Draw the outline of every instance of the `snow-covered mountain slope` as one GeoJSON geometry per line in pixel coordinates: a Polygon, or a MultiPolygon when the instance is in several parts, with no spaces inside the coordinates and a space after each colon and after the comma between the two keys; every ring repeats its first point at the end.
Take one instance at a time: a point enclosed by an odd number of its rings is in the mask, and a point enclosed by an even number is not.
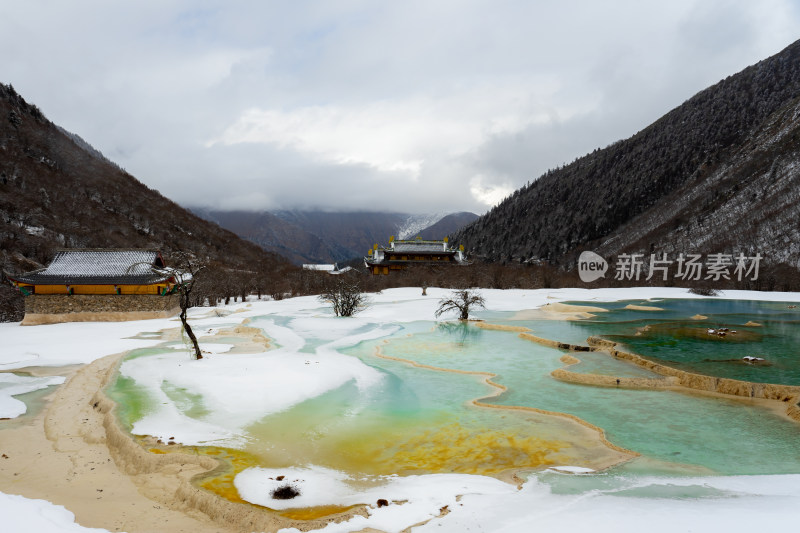
{"type": "Polygon", "coordinates": [[[409,215],[407,219],[397,228],[397,239],[406,239],[413,238],[427,228],[437,223],[449,213],[433,213],[435,214],[417,215],[409,215]]]}
{"type": "Polygon", "coordinates": [[[567,165],[550,171],[512,195],[454,236],[473,254],[497,261],[523,261],[535,258],[570,267],[583,249],[609,254],[628,253],[762,253],[770,263],[788,263],[796,268],[800,259],[800,239],[798,233],[798,185],[800,89],[800,40],[778,53],[698,93],[638,133],[575,160],[567,165]]]}
{"type": "Polygon", "coordinates": [[[720,252],[753,255],[759,252],[768,263],[800,264],[800,126],[800,98],[796,98],[770,116],[763,126],[753,132],[744,143],[736,148],[726,160],[711,172],[698,175],[662,201],[609,235],[597,248],[607,256],[626,251],[648,251],[652,248],[676,256],[680,253],[720,252]]]}

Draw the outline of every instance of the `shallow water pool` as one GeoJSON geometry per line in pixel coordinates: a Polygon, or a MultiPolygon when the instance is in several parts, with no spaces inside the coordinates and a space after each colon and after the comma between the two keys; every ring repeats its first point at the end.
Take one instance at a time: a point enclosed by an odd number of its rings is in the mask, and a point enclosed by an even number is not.
{"type": "MultiPolygon", "coordinates": [[[[595,431],[568,418],[543,414],[537,410],[570,414],[603,429],[610,442],[643,455],[619,469],[626,472],[697,474],[759,474],[800,472],[800,425],[748,400],[722,399],[668,391],[603,388],[559,382],[549,374],[565,365],[560,360],[565,352],[522,339],[514,332],[479,329],[472,324],[421,322],[392,325],[319,317],[254,317],[248,325],[263,329],[272,349],[264,354],[212,354],[203,365],[221,361],[242,367],[242,390],[231,399],[220,394],[212,374],[187,384],[171,377],[145,385],[122,375],[108,392],[120,404],[119,417],[129,430],[142,419],[169,415],[178,442],[183,428],[201,429],[213,425],[227,451],[212,447],[208,453],[229,454],[236,466],[205,485],[234,499],[233,476],[250,466],[288,468],[312,465],[355,474],[366,487],[380,476],[392,474],[459,473],[507,476],[512,470],[539,471],[552,465],[603,466],[625,458],[602,443],[595,431]],[[280,408],[257,414],[245,391],[268,397],[271,389],[258,388],[259,371],[270,388],[282,371],[297,380],[294,388],[321,387],[280,408]],[[352,367],[352,378],[342,378],[335,386],[325,386],[325,372],[340,371],[344,363],[352,367]],[[476,407],[475,399],[501,408],[476,407]]],[[[665,311],[625,310],[628,301],[602,305],[611,310],[586,321],[515,320],[512,313],[486,313],[487,321],[528,326],[536,336],[577,344],[598,333],[622,341],[633,350],[691,369],[706,363],[697,357],[716,359],[732,346],[749,346],[758,341],[776,362],[781,348],[799,344],[791,325],[793,314],[779,304],[722,304],[714,300],[667,300],[649,303],[665,311]],[[703,313],[702,328],[757,322],[763,326],[747,326],[759,333],[741,343],[676,335],[672,323],[695,328],[701,321],[688,318],[703,313]]],[[[656,377],[649,372],[599,353],[574,353],[582,362],[569,370],[627,377],[656,377]]],[[[128,359],[152,359],[156,373],[171,350],[163,347],[134,351],[128,359]]],[[[794,370],[790,360],[782,376],[789,380],[794,370]]],[[[727,369],[733,365],[719,361],[707,367],[727,369]]],[[[239,379],[235,373],[225,376],[227,384],[239,379]]],[[[290,388],[278,394],[299,392],[290,388]]]]}
{"type": "MultiPolygon", "coordinates": [[[[496,372],[495,381],[509,388],[504,394],[487,401],[509,406],[525,406],[572,414],[604,429],[611,442],[662,462],[702,467],[717,473],[742,474],[800,472],[800,426],[747,400],[713,398],[669,391],[616,389],[578,385],[557,381],[549,375],[551,371],[564,365],[559,360],[563,352],[520,339],[514,333],[481,330],[464,344],[439,330],[406,338],[394,339],[383,348],[385,354],[412,359],[421,363],[461,370],[496,372]]],[[[609,366],[629,366],[625,363],[608,358],[609,366]]],[[[578,358],[586,357],[585,353],[575,353],[578,358]]]]}

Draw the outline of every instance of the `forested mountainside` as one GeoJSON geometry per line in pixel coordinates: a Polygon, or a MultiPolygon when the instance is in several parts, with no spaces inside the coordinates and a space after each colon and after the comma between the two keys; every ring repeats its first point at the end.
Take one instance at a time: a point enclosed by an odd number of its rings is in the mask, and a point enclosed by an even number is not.
{"type": "Polygon", "coordinates": [[[420,227],[421,231],[415,233],[411,238],[418,234],[424,238],[441,239],[475,219],[477,215],[470,213],[457,213],[444,216],[420,217],[399,213],[371,212],[335,212],[287,210],[274,212],[219,211],[200,208],[194,208],[197,214],[257,244],[267,250],[281,254],[296,264],[343,262],[364,256],[375,243],[386,244],[391,236],[398,236],[406,229],[420,227]]]}
{"type": "Polygon", "coordinates": [[[693,177],[653,207],[634,218],[591,247],[603,254],[614,255],[622,252],[659,250],[674,257],[681,252],[717,252],[755,254],[759,252],[767,263],[800,266],[800,97],[792,100],[775,112],[740,145],[730,152],[727,158],[708,174],[693,177]]]}
{"type": "Polygon", "coordinates": [[[453,236],[473,253],[494,261],[522,261],[541,258],[557,264],[569,264],[580,249],[592,249],[607,253],[680,251],[691,253],[759,251],[769,260],[796,263],[800,258],[798,235],[798,118],[800,90],[800,40],[780,52],[700,92],[634,136],[595,151],[563,167],[550,171],[510,196],[486,214],[453,236]]]}
{"type": "Polygon", "coordinates": [[[10,86],[0,84],[0,268],[10,273],[18,273],[35,269],[47,264],[57,248],[98,247],[158,248],[167,256],[178,249],[191,252],[230,268],[267,269],[287,264],[285,259],[269,253],[225,230],[194,215],[145,185],[108,160],[77,136],[64,131],[48,120],[36,106],[29,103],[10,86]]]}

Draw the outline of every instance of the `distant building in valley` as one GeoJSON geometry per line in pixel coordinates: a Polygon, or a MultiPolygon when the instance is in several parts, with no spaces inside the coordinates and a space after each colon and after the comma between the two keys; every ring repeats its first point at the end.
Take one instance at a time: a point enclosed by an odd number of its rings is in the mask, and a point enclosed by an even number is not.
{"type": "Polygon", "coordinates": [[[305,270],[317,271],[321,272],[325,272],[331,275],[337,275],[346,273],[354,269],[348,266],[340,268],[337,263],[333,264],[303,264],[302,267],[305,270]]]}
{"type": "Polygon", "coordinates": [[[396,240],[392,236],[388,247],[380,247],[376,244],[364,260],[367,267],[372,274],[379,274],[386,275],[393,271],[399,271],[417,265],[464,265],[468,263],[463,252],[463,245],[456,249],[450,248],[447,239],[441,240],[423,240],[419,238],[412,240],[396,240]]]}
{"type": "Polygon", "coordinates": [[[178,296],[173,293],[177,283],[175,275],[166,266],[160,253],[154,250],[128,249],[67,249],[57,251],[53,261],[45,268],[19,275],[6,275],[10,282],[26,296],[24,325],[76,321],[117,321],[164,317],[176,314],[179,310],[178,296]]]}

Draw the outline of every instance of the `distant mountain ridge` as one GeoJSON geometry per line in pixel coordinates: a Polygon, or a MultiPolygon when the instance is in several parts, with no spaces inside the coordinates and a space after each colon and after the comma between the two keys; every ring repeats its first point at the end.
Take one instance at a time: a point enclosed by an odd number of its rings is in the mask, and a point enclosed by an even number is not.
{"type": "Polygon", "coordinates": [[[441,239],[457,230],[467,223],[477,218],[476,214],[464,212],[449,214],[421,215],[379,212],[334,212],[289,210],[270,212],[224,211],[199,208],[192,208],[195,213],[270,251],[280,254],[296,264],[344,262],[365,255],[374,244],[386,244],[391,236],[399,238],[412,238],[419,235],[424,238],[441,239]]]}
{"type": "Polygon", "coordinates": [[[591,153],[563,167],[548,172],[529,185],[518,190],[493,209],[455,234],[456,239],[466,244],[468,250],[491,261],[523,261],[537,258],[564,265],[571,264],[583,248],[610,254],[637,252],[695,253],[760,251],[775,261],[797,265],[800,260],[800,230],[796,222],[800,213],[800,177],[800,40],[779,53],[717,83],[692,97],[634,136],[591,153]]]}
{"type": "Polygon", "coordinates": [[[425,230],[436,224],[450,214],[448,213],[434,213],[436,214],[422,215],[410,215],[404,223],[398,228],[395,236],[399,239],[406,239],[413,238],[425,230]]]}

